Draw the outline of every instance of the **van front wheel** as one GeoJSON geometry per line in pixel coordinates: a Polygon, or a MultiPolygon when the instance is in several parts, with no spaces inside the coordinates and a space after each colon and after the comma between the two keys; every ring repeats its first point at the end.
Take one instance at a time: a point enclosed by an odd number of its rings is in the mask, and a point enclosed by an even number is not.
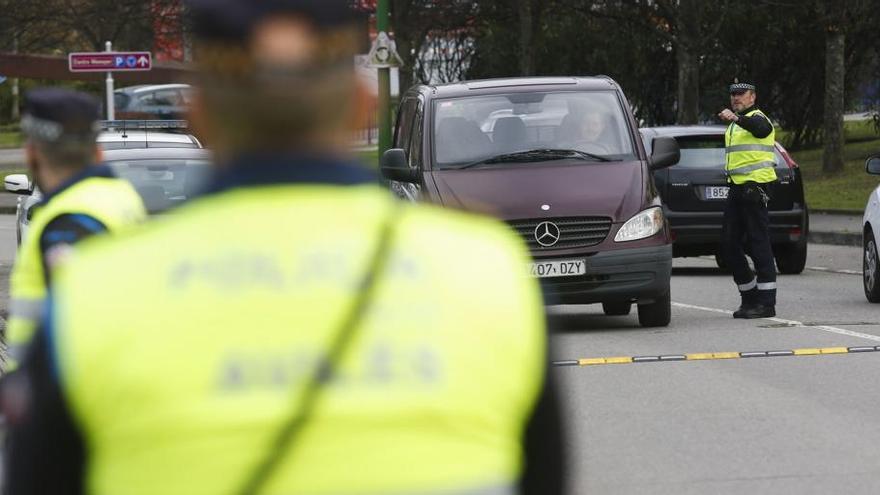
{"type": "Polygon", "coordinates": [[[665,295],[659,297],[652,303],[638,305],[638,317],[640,325],[644,327],[661,327],[668,326],[671,320],[671,300],[670,293],[668,290],[665,295]]]}

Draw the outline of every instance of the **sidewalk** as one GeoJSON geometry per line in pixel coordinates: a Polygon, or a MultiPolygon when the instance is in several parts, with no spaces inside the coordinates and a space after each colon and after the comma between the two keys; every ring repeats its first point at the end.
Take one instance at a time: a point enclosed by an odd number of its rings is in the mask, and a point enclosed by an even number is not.
{"type": "Polygon", "coordinates": [[[810,226],[808,239],[810,243],[855,246],[862,246],[862,241],[863,215],[852,212],[842,213],[810,212],[810,226]]]}

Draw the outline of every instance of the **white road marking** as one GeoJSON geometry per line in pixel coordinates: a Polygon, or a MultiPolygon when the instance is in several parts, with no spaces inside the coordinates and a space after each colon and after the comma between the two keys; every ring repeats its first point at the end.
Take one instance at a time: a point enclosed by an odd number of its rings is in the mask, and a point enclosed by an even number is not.
{"type": "MultiPolygon", "coordinates": [[[[860,338],[880,342],[880,336],[863,333],[825,325],[806,325],[802,322],[773,317],[774,318],[763,318],[766,320],[782,323],[790,326],[797,327],[817,329],[823,331],[847,336],[860,338]]],[[[672,302],[672,305],[677,307],[726,314],[732,314],[733,311],[715,308],[672,302]]]]}
{"type": "Polygon", "coordinates": [[[864,274],[860,271],[840,269],[833,269],[825,267],[806,267],[806,269],[816,271],[836,273],[854,275],[858,275],[860,276],[864,274]]]}

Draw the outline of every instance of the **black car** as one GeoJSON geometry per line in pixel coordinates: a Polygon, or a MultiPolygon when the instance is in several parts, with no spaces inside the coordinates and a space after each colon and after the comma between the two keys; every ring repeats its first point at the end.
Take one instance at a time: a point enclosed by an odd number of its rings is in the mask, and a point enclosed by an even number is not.
{"type": "MultiPolygon", "coordinates": [[[[679,162],[671,167],[652,172],[663,202],[664,212],[670,223],[674,240],[673,257],[715,255],[719,267],[725,267],[720,254],[720,237],[723,212],[727,191],[727,178],[724,171],[725,161],[724,126],[667,126],[640,129],[646,150],[650,155],[653,141],[656,137],[672,137],[678,142],[681,154],[679,162]]],[[[785,274],[796,274],[802,272],[806,262],[809,219],[801,174],[797,164],[778,142],[775,146],[777,182],[771,184],[769,210],[771,240],[778,270],[785,274]]]]}

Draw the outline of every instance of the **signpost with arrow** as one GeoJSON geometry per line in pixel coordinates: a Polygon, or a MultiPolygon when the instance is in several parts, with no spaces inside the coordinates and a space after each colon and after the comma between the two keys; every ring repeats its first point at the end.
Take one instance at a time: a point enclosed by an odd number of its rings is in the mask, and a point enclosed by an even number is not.
{"type": "Polygon", "coordinates": [[[110,41],[106,41],[106,52],[76,52],[68,54],[68,64],[70,72],[106,72],[106,120],[115,120],[115,113],[113,95],[113,79],[112,72],[123,71],[149,71],[152,67],[152,58],[151,53],[146,51],[114,52],[110,41]]]}

